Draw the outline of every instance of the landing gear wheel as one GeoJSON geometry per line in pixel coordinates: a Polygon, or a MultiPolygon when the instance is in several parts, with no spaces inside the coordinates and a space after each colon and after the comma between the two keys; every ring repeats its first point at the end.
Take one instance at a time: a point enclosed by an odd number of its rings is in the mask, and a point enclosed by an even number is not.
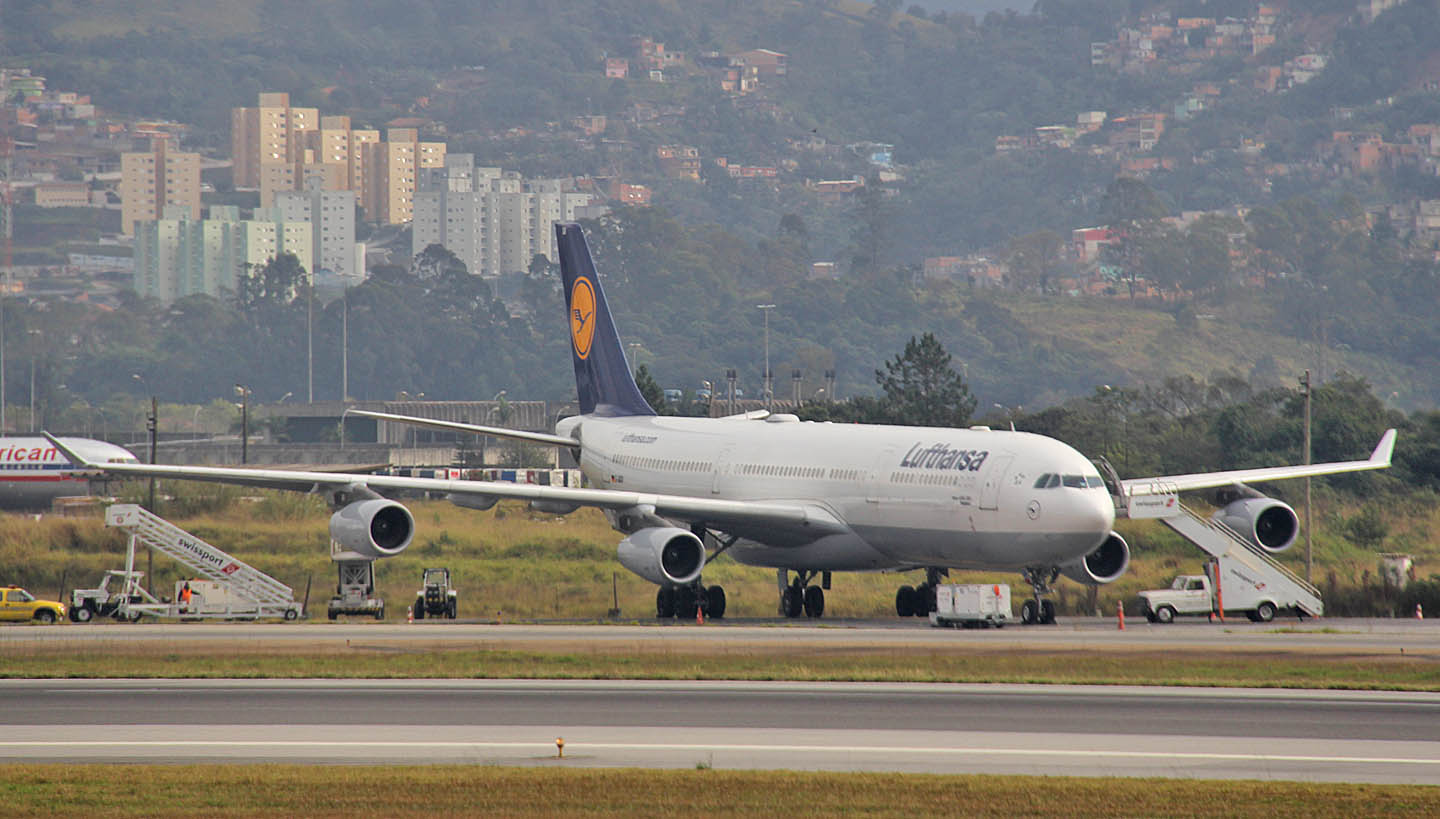
{"type": "Polygon", "coordinates": [[[1038,619],[1038,611],[1037,606],[1034,600],[1027,600],[1022,604],[1021,611],[1021,621],[1023,625],[1033,625],[1037,623],[1038,619]]]}
{"type": "Polygon", "coordinates": [[[812,618],[818,618],[822,616],[824,609],[825,603],[823,590],[818,586],[812,586],[805,589],[803,597],[803,606],[806,616],[812,618]]]}
{"type": "Polygon", "coordinates": [[[927,617],[932,611],[936,610],[935,597],[935,587],[928,583],[915,587],[914,596],[914,604],[912,610],[913,617],[927,617]]]}
{"type": "Polygon", "coordinates": [[[1040,624],[1055,624],[1055,607],[1053,601],[1046,599],[1040,600],[1039,619],[1040,624]]]}
{"type": "Polygon", "coordinates": [[[82,606],[71,611],[72,618],[75,622],[82,623],[90,622],[94,617],[94,610],[88,606],[82,606]]]}
{"type": "Polygon", "coordinates": [[[697,615],[699,604],[695,589],[691,586],[680,586],[675,589],[675,617],[689,621],[693,621],[697,615]]]}
{"type": "Polygon", "coordinates": [[[707,617],[714,619],[719,619],[723,618],[726,607],[726,597],[723,587],[718,585],[714,585],[705,590],[707,606],[707,617]]]}
{"type": "Polygon", "coordinates": [[[1276,608],[1274,604],[1267,601],[1261,603],[1255,611],[1255,618],[1257,622],[1268,623],[1272,621],[1276,614],[1276,608]]]}
{"type": "Polygon", "coordinates": [[[418,620],[423,620],[425,615],[425,603],[423,598],[417,597],[413,610],[413,619],[418,620]]]}
{"type": "Polygon", "coordinates": [[[804,594],[799,586],[792,585],[786,587],[782,594],[781,600],[784,616],[788,618],[798,618],[802,612],[804,594]]]}
{"type": "Polygon", "coordinates": [[[896,595],[896,612],[899,617],[909,617],[913,615],[916,605],[916,591],[913,587],[906,585],[899,588],[896,595]]]}
{"type": "Polygon", "coordinates": [[[674,588],[667,586],[662,586],[657,590],[656,601],[657,618],[662,619],[672,619],[675,615],[675,597],[674,588]]]}

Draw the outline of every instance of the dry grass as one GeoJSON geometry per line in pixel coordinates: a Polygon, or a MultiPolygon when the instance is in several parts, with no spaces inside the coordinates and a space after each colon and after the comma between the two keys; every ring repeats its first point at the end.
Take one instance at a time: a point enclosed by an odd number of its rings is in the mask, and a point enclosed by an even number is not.
{"type": "Polygon", "coordinates": [[[1284,650],[1151,649],[1142,647],[1035,646],[1018,643],[957,644],[942,648],[880,644],[845,648],[790,642],[779,643],[740,639],[684,643],[681,651],[670,641],[596,637],[561,644],[519,641],[493,645],[427,640],[422,630],[402,638],[366,638],[361,631],[350,637],[157,644],[152,641],[129,641],[118,627],[116,639],[91,648],[63,642],[6,645],[0,678],[418,678],[669,679],[1184,685],[1326,689],[1440,690],[1440,652],[1381,654],[1350,649],[1330,651],[1288,647],[1284,650]]]}
{"type": "Polygon", "coordinates": [[[944,816],[1007,817],[1064,815],[1074,817],[1147,816],[1210,817],[1304,815],[1318,819],[1355,816],[1426,817],[1440,814],[1440,789],[1427,787],[1278,782],[994,776],[967,776],[695,770],[567,769],[560,762],[527,768],[464,766],[179,766],[13,765],[0,769],[0,802],[11,816],[91,814],[103,809],[105,817],[218,816],[485,816],[489,817],[586,816],[944,816]]]}

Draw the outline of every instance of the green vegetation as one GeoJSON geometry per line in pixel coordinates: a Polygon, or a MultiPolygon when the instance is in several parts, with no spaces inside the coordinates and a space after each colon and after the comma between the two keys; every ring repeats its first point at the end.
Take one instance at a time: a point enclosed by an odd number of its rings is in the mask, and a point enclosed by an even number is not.
{"type": "Polygon", "coordinates": [[[965,648],[877,645],[847,649],[734,638],[712,642],[686,642],[687,650],[677,651],[669,640],[606,636],[581,637],[560,650],[539,641],[513,649],[477,649],[446,640],[426,640],[427,625],[402,638],[366,635],[363,629],[343,637],[290,635],[281,643],[226,641],[207,646],[186,641],[164,646],[128,639],[124,626],[93,625],[107,632],[93,649],[65,641],[16,643],[7,647],[0,678],[429,679],[516,679],[749,680],[1124,685],[1426,691],[1440,691],[1439,655],[1432,652],[1383,653],[1349,649],[1339,653],[1307,647],[1300,631],[1275,640],[1282,648],[1148,650],[1131,645],[1101,652],[1089,647],[1076,649],[988,639],[982,643],[956,638],[965,648]]]}
{"type": "Polygon", "coordinates": [[[18,815],[70,815],[104,805],[107,817],[211,816],[228,817],[292,815],[324,816],[363,811],[388,816],[482,815],[486,817],[688,815],[727,816],[870,816],[963,815],[978,817],[1050,816],[1059,808],[1068,816],[1161,815],[1180,818],[1286,814],[1303,804],[1306,815],[1322,819],[1360,815],[1425,818],[1440,810],[1440,788],[1322,783],[1003,776],[964,776],[842,772],[826,773],[727,771],[704,768],[660,771],[571,768],[563,760],[531,767],[457,766],[135,765],[8,765],[0,776],[0,800],[18,815]]]}

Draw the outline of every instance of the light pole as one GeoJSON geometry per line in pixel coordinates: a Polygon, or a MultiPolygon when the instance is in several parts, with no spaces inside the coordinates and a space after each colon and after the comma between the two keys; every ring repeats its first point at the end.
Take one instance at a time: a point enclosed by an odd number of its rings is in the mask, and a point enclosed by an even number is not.
{"type": "MultiPolygon", "coordinates": [[[[1304,391],[1304,465],[1310,465],[1312,456],[1311,435],[1311,407],[1312,387],[1310,370],[1306,369],[1300,383],[1304,391]]],[[[1305,480],[1305,519],[1304,523],[1306,543],[1305,580],[1311,583],[1312,563],[1311,516],[1311,478],[1307,476],[1305,480]]]]}
{"type": "Polygon", "coordinates": [[[248,464],[248,397],[251,391],[246,387],[237,383],[235,386],[235,391],[242,399],[241,410],[242,408],[242,465],[248,464]]]}
{"type": "Polygon", "coordinates": [[[756,308],[762,310],[764,317],[764,379],[763,377],[765,406],[767,410],[771,408],[772,388],[768,333],[768,318],[771,311],[777,306],[773,303],[756,305],[756,308]]]}
{"type": "Polygon", "coordinates": [[[32,434],[36,431],[35,404],[36,357],[35,338],[43,334],[40,329],[31,329],[26,332],[30,337],[30,370],[29,393],[29,430],[32,434]]]}

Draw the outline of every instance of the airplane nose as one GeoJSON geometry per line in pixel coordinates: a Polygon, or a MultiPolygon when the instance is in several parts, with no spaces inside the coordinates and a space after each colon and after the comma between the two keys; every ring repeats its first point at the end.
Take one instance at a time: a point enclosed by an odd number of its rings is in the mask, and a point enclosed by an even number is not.
{"type": "Polygon", "coordinates": [[[1113,528],[1115,517],[1115,508],[1113,498],[1108,494],[1092,493],[1086,497],[1081,513],[1081,518],[1088,530],[1103,533],[1109,533],[1113,528]]]}

